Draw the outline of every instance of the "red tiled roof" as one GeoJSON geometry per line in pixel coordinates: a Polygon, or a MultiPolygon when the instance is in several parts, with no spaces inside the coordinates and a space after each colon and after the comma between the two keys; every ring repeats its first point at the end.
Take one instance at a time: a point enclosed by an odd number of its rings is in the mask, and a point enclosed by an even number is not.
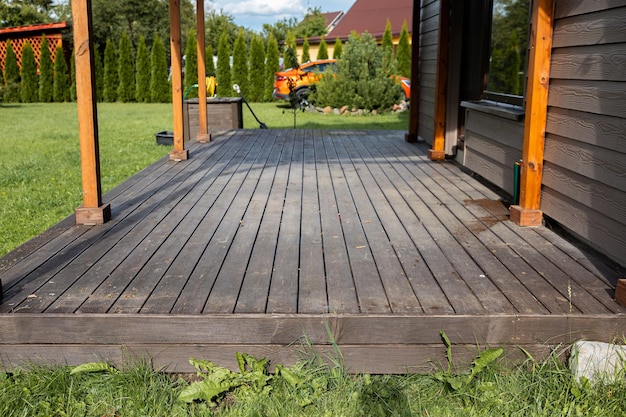
{"type": "Polygon", "coordinates": [[[337,11],[335,12],[330,12],[322,13],[322,14],[326,20],[326,26],[327,28],[333,24],[336,24],[336,20],[345,13],[341,12],[343,11],[337,11]]]}
{"type": "Polygon", "coordinates": [[[327,40],[336,38],[347,39],[351,32],[355,31],[358,33],[368,32],[375,37],[381,37],[384,32],[387,20],[391,22],[392,34],[400,34],[404,21],[406,20],[409,33],[412,33],[412,22],[413,0],[357,0],[339,22],[335,28],[326,35],[327,40]]]}

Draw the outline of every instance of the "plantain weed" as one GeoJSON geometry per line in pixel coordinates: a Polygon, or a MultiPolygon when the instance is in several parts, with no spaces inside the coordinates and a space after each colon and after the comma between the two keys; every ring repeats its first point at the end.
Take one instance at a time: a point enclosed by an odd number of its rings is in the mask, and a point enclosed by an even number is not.
{"type": "Polygon", "coordinates": [[[434,375],[434,378],[442,382],[444,382],[455,391],[459,391],[467,387],[475,378],[479,374],[498,359],[504,352],[504,348],[488,349],[480,353],[473,361],[469,373],[461,374],[451,374],[452,364],[452,345],[449,339],[443,330],[440,333],[443,340],[446,346],[446,352],[448,363],[448,372],[439,372],[434,375]]]}

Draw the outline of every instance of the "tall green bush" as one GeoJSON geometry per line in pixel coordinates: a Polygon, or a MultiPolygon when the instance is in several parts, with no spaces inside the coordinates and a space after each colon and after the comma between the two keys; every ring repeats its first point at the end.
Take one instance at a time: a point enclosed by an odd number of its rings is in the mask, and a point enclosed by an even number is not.
{"type": "MultiPolygon", "coordinates": [[[[76,81],[76,74],[75,55],[74,50],[72,50],[70,62],[70,101],[74,102],[77,100],[76,81]]],[[[96,92],[96,96],[97,98],[97,94],[96,92]]]]}
{"type": "Polygon", "coordinates": [[[265,76],[265,49],[263,41],[259,36],[254,35],[251,43],[250,60],[249,83],[249,92],[247,97],[250,101],[259,102],[263,101],[264,95],[264,89],[266,77],[265,76]]]}
{"type": "Polygon", "coordinates": [[[217,95],[220,97],[227,97],[232,96],[231,89],[230,47],[228,39],[228,35],[227,31],[223,31],[220,37],[218,47],[218,57],[216,73],[218,86],[217,91],[217,95]]]}
{"type": "Polygon", "coordinates": [[[150,102],[150,59],[144,36],[140,36],[137,52],[136,71],[136,100],[139,102],[150,102]]]}
{"type": "Polygon", "coordinates": [[[195,30],[190,29],[188,33],[185,50],[185,59],[184,74],[183,87],[187,98],[197,98],[198,96],[197,88],[191,88],[192,86],[197,84],[198,78],[198,64],[197,43],[195,30]]]}
{"type": "Polygon", "coordinates": [[[54,79],[53,64],[49,48],[49,44],[44,34],[42,38],[39,69],[40,73],[39,82],[39,102],[51,102],[53,97],[53,83],[54,79]]]}
{"type": "Polygon", "coordinates": [[[322,35],[320,42],[316,59],[319,60],[328,59],[328,47],[324,37],[322,35]]]}
{"type": "Polygon", "coordinates": [[[118,78],[119,70],[117,60],[117,52],[114,43],[109,39],[107,39],[104,55],[104,75],[103,98],[105,102],[115,102],[117,98],[118,78]]]}
{"type": "Polygon", "coordinates": [[[3,100],[6,102],[20,102],[20,90],[19,86],[20,80],[19,68],[17,64],[17,59],[10,40],[7,41],[5,60],[4,63],[4,79],[3,100]]]}
{"type": "Polygon", "coordinates": [[[310,99],[318,105],[325,106],[340,107],[345,105],[368,110],[387,109],[400,100],[401,94],[401,89],[389,75],[383,71],[382,64],[383,59],[382,51],[378,46],[375,39],[367,32],[359,36],[355,34],[351,35],[346,45],[341,58],[338,62],[336,76],[323,77],[316,85],[316,90],[310,99]]]}
{"type": "Polygon", "coordinates": [[[291,31],[288,31],[283,53],[283,60],[285,68],[297,68],[299,65],[297,54],[296,38],[291,31]]]}
{"type": "Polygon", "coordinates": [[[117,100],[123,102],[130,102],[135,101],[136,93],[135,71],[133,59],[133,54],[130,41],[127,33],[123,32],[119,45],[118,74],[119,84],[118,82],[117,100]]]}
{"type": "Polygon", "coordinates": [[[248,91],[248,73],[249,69],[248,62],[248,52],[245,41],[244,33],[243,29],[240,29],[239,34],[235,42],[233,52],[232,84],[238,84],[243,95],[247,97],[248,91]]]}
{"type": "Polygon", "coordinates": [[[305,37],[303,42],[302,51],[302,57],[301,62],[307,62],[311,61],[310,52],[310,45],[307,37],[305,37]]]}
{"type": "Polygon", "coordinates": [[[395,60],[393,40],[392,30],[391,23],[389,19],[387,19],[385,30],[383,34],[381,46],[382,51],[383,55],[383,67],[384,71],[390,74],[395,70],[395,60]]]}
{"type": "Polygon", "coordinates": [[[343,51],[343,45],[341,39],[337,38],[336,39],[334,46],[333,55],[333,59],[340,59],[342,55],[343,51]]]}
{"type": "Polygon", "coordinates": [[[214,76],[216,75],[216,71],[214,59],[214,51],[212,46],[209,42],[206,46],[205,51],[205,57],[206,75],[209,76],[214,76]]]}
{"type": "Polygon", "coordinates": [[[150,62],[151,66],[150,87],[151,101],[157,103],[162,103],[171,101],[171,91],[168,79],[168,66],[165,48],[160,36],[156,35],[152,45],[150,62]]]}
{"type": "Polygon", "coordinates": [[[96,96],[98,101],[102,102],[104,99],[104,67],[102,57],[99,48],[95,47],[94,50],[94,56],[96,79],[96,96]]]}
{"type": "Polygon", "coordinates": [[[269,36],[267,47],[265,79],[265,101],[271,101],[274,87],[275,72],[279,71],[280,65],[280,55],[277,41],[272,31],[269,36]]]}
{"type": "Polygon", "coordinates": [[[69,81],[68,66],[65,57],[64,51],[62,47],[58,46],[55,53],[54,71],[53,88],[53,98],[54,102],[62,102],[69,101],[70,97],[69,90],[69,81]]]}
{"type": "Polygon", "coordinates": [[[38,93],[39,87],[38,83],[37,66],[33,50],[29,41],[26,41],[23,46],[22,50],[21,67],[21,100],[26,103],[30,103],[38,101],[38,93]]]}
{"type": "Polygon", "coordinates": [[[411,48],[409,42],[409,35],[406,21],[404,21],[401,32],[396,54],[397,67],[397,71],[398,75],[401,75],[406,77],[410,77],[411,73],[411,48]]]}

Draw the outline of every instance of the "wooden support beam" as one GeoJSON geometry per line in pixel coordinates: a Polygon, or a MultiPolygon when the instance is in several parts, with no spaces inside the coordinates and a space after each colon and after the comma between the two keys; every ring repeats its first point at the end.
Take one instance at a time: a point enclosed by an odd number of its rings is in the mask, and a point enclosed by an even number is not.
{"type": "MultiPolygon", "coordinates": [[[[617,303],[625,307],[626,307],[626,279],[618,279],[616,287],[615,295],[615,299],[617,303]]],[[[0,289],[1,291],[1,286],[0,289]]]]}
{"type": "Polygon", "coordinates": [[[204,143],[210,141],[210,134],[208,133],[207,118],[207,110],[206,101],[207,97],[206,86],[206,62],[205,41],[204,0],[196,0],[197,36],[198,75],[199,126],[199,131],[196,137],[196,141],[204,143]]]}
{"type": "Polygon", "coordinates": [[[432,149],[428,150],[428,158],[432,160],[441,160],[445,159],[445,134],[446,124],[447,102],[448,68],[449,45],[450,31],[450,0],[440,0],[439,21],[438,52],[435,99],[434,134],[432,149]]]}
{"type": "Polygon", "coordinates": [[[420,60],[420,31],[421,9],[420,0],[413,0],[412,28],[412,42],[411,79],[411,99],[409,109],[409,129],[405,136],[406,142],[417,142],[419,139],[418,133],[419,129],[419,109],[420,95],[419,84],[420,74],[419,70],[420,60]]]}
{"type": "Polygon", "coordinates": [[[554,8],[554,0],[537,0],[532,2],[531,32],[529,54],[527,95],[526,99],[524,137],[522,160],[522,167],[519,204],[510,207],[510,219],[521,226],[541,226],[543,218],[541,208],[541,192],[543,164],[549,88],[554,8]]]}
{"type": "Polygon", "coordinates": [[[170,160],[177,161],[188,160],[188,152],[184,147],[184,140],[183,131],[184,127],[183,118],[183,96],[182,73],[181,33],[180,16],[180,0],[170,0],[169,3],[170,8],[169,12],[170,16],[170,42],[171,60],[172,82],[173,127],[173,149],[170,153],[170,160]]]}
{"type": "Polygon", "coordinates": [[[110,205],[102,203],[100,172],[97,108],[93,38],[93,31],[91,7],[91,0],[72,0],[73,30],[75,50],[76,85],[78,109],[79,135],[80,148],[83,198],[83,205],[75,210],[75,219],[77,224],[102,224],[111,219],[110,205]]]}

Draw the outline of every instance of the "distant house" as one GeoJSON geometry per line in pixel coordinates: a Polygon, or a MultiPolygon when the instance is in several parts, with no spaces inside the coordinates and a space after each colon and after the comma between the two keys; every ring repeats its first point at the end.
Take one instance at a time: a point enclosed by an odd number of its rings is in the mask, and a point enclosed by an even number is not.
{"type": "MultiPolygon", "coordinates": [[[[412,0],[387,0],[383,2],[379,0],[356,0],[352,7],[344,14],[336,17],[334,24],[328,26],[328,32],[324,37],[328,46],[329,57],[332,56],[336,39],[346,42],[352,32],[361,33],[367,32],[377,39],[381,41],[387,22],[390,22],[394,41],[397,45],[403,24],[405,21],[410,35],[412,31],[412,16],[413,4],[412,0]]],[[[321,37],[313,37],[308,39],[310,47],[310,55],[312,59],[316,59],[321,37]]],[[[300,57],[303,39],[298,39],[298,51],[300,57]]],[[[327,13],[324,15],[333,15],[333,13],[327,13]]]]}
{"type": "Polygon", "coordinates": [[[17,58],[18,65],[21,65],[21,52],[24,44],[29,41],[33,49],[37,65],[39,65],[39,59],[41,52],[42,35],[45,35],[47,40],[52,59],[54,59],[55,53],[57,46],[63,46],[63,39],[62,35],[70,28],[67,22],[60,22],[58,23],[52,23],[28,25],[24,26],[4,28],[0,29],[0,68],[4,71],[4,64],[6,55],[7,41],[11,39],[11,44],[17,58]]]}

